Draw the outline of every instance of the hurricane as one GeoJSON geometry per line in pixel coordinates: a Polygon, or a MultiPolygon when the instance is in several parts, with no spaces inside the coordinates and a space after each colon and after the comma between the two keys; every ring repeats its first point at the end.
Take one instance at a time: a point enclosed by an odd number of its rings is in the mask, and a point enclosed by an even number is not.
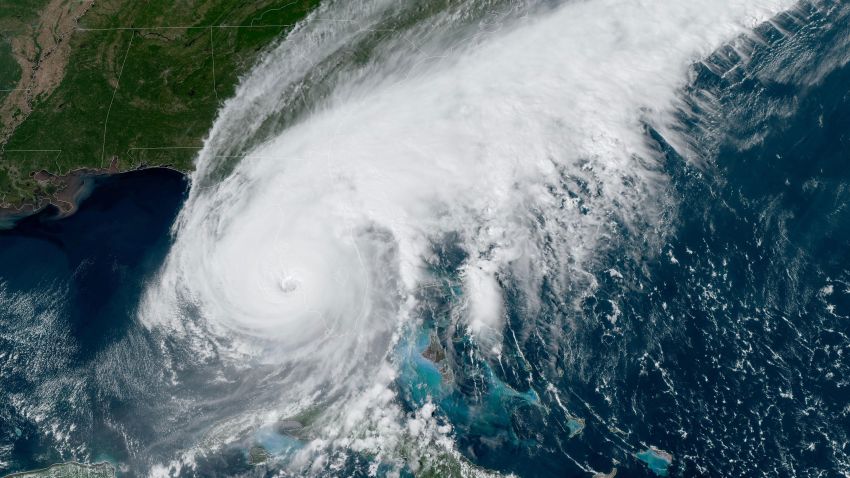
{"type": "Polygon", "coordinates": [[[185,188],[173,180],[174,214],[135,234],[103,244],[104,255],[66,270],[70,283],[94,270],[104,277],[140,277],[138,289],[121,282],[117,301],[69,326],[62,318],[64,300],[97,301],[59,280],[39,280],[36,293],[0,276],[1,342],[15,344],[15,353],[0,352],[0,376],[16,379],[0,416],[24,430],[36,429],[63,459],[107,457],[127,476],[594,476],[837,476],[850,474],[847,392],[850,297],[847,150],[850,8],[840,1],[740,0],[327,0],[265,49],[219,108],[185,188]],[[136,239],[151,257],[123,268],[111,250],[136,239]],[[51,376],[48,387],[35,374],[51,376]]]}
{"type": "MultiPolygon", "coordinates": [[[[469,334],[468,352],[488,367],[500,363],[508,300],[530,318],[541,312],[541,295],[547,294],[567,310],[595,288],[594,270],[604,249],[635,246],[622,236],[641,237],[643,248],[661,242],[677,204],[665,195],[668,179],[659,164],[659,151],[646,137],[647,123],[674,136],[674,114],[683,106],[677,95],[686,84],[690,65],[788,6],[791,2],[602,2],[458,2],[444,5],[389,2],[339,2],[323,6],[263,58],[222,109],[198,159],[191,195],[179,217],[174,244],[161,273],[139,309],[143,323],[195,344],[201,357],[209,356],[240,369],[255,363],[270,371],[256,393],[266,394],[253,411],[273,422],[319,407],[315,436],[297,458],[320,470],[334,449],[350,448],[389,459],[407,442],[442,442],[452,423],[421,414],[434,407],[429,397],[412,418],[396,409],[393,383],[402,373],[405,343],[435,319],[429,309],[447,308],[446,327],[469,334]]],[[[554,353],[565,344],[555,332],[543,339],[554,353]]],[[[511,334],[527,335],[533,324],[523,324],[511,334]]]]}

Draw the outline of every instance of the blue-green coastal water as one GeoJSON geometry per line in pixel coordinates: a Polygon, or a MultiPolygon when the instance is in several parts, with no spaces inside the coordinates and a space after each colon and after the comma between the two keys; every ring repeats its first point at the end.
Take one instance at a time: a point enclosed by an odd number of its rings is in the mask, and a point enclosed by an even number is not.
{"type": "MultiPolygon", "coordinates": [[[[262,172],[242,168],[218,186],[195,183],[214,192],[189,191],[186,178],[169,170],[142,171],[101,179],[73,217],[52,219],[48,210],[0,234],[0,475],[68,460],[110,460],[123,476],[147,476],[152,470],[173,476],[419,476],[436,454],[441,459],[433,476],[510,472],[522,477],[589,476],[617,471],[617,476],[839,476],[850,473],[850,381],[850,18],[850,6],[840,2],[805,3],[758,26],[749,39],[728,44],[693,65],[689,81],[677,94],[674,126],[665,128],[646,115],[640,137],[657,162],[650,169],[656,194],[636,197],[661,205],[645,208],[622,196],[607,204],[607,188],[626,192],[648,187],[638,175],[598,179],[615,166],[587,159],[572,169],[559,163],[557,179],[540,188],[557,200],[550,210],[523,195],[534,261],[515,256],[493,274],[500,321],[480,324],[467,317],[488,317],[486,269],[502,245],[472,248],[469,237],[486,236],[503,224],[493,219],[471,233],[446,218],[458,211],[439,203],[414,291],[405,296],[403,231],[374,221],[339,240],[320,212],[356,209],[357,201],[393,212],[404,205],[390,181],[381,183],[381,201],[370,203],[360,179],[322,154],[291,160],[271,149],[244,161],[262,172]],[[562,245],[592,243],[592,258],[562,253],[562,245]],[[344,208],[322,195],[337,188],[351,195],[344,208]],[[263,194],[270,187],[307,196],[311,202],[263,194]],[[264,317],[263,321],[235,319],[226,314],[264,317]],[[252,243],[257,231],[276,240],[252,243]],[[166,291],[178,288],[176,307],[166,291]],[[287,260],[313,269],[287,268],[287,260]],[[286,164],[280,178],[272,166],[286,164]]],[[[344,122],[369,107],[363,104],[333,119],[338,141],[359,135],[344,122]]],[[[371,152],[397,138],[356,143],[371,152]]],[[[421,173],[404,191],[420,194],[421,173]]],[[[490,210],[484,208],[463,219],[476,222],[490,210]]],[[[365,169],[366,177],[398,174],[365,169]]]]}

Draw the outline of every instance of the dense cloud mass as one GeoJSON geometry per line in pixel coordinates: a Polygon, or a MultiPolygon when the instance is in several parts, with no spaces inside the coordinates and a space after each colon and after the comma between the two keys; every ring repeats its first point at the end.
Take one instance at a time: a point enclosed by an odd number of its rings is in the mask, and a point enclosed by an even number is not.
{"type": "Polygon", "coordinates": [[[30,469],[57,461],[109,461],[127,476],[387,476],[821,476],[850,473],[847,396],[850,373],[850,199],[846,125],[850,123],[850,4],[836,0],[566,0],[329,0],[267,47],[219,110],[190,177],[158,168],[92,180],[91,196],[68,219],[30,218],[0,237],[0,471],[30,469]]]}
{"type": "MultiPolygon", "coordinates": [[[[164,327],[234,361],[253,359],[283,367],[276,403],[264,404],[274,416],[294,415],[322,400],[329,420],[361,426],[371,418],[394,421],[374,394],[397,374],[393,347],[416,325],[435,245],[449,236],[468,258],[459,266],[464,304],[458,326],[469,328],[491,360],[498,360],[504,317],[504,283],[520,284],[526,297],[539,297],[544,279],[562,293],[595,284],[586,270],[596,253],[616,242],[614,224],[653,239],[667,227],[656,219],[676,206],[661,194],[667,181],[643,129],[647,122],[662,131],[670,125],[691,64],[792,3],[788,1],[636,2],[599,0],[586,2],[510,4],[467,2],[442,11],[424,12],[414,6],[374,2],[329,3],[264,58],[224,107],[199,159],[193,192],[179,219],[176,242],[160,278],[150,289],[140,313],[148,327],[164,327]]],[[[384,447],[407,427],[377,425],[378,433],[362,447],[384,447]]],[[[352,439],[339,429],[333,433],[340,444],[352,439]]]]}

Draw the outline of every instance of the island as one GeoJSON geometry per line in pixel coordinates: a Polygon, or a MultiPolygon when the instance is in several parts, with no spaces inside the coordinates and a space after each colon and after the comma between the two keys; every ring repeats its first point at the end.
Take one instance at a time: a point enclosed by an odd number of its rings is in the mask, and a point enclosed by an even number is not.
{"type": "Polygon", "coordinates": [[[115,478],[115,468],[110,464],[105,462],[93,464],[88,464],[73,462],[58,464],[42,469],[16,473],[9,475],[3,478],[115,478]]]}

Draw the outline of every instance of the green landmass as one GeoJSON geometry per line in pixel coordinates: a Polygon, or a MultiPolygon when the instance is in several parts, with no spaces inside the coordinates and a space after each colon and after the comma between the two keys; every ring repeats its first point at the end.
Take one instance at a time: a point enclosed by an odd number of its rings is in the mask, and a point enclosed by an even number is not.
{"type": "Polygon", "coordinates": [[[11,89],[15,88],[20,77],[21,71],[19,66],[12,53],[11,42],[9,38],[0,36],[0,100],[6,97],[11,89]]]}
{"type": "Polygon", "coordinates": [[[115,478],[115,470],[113,466],[108,463],[88,464],[84,464],[72,462],[54,465],[43,469],[17,473],[5,476],[5,478],[115,478]]]}
{"type": "Polygon", "coordinates": [[[16,0],[14,1],[0,1],[0,104],[7,98],[12,90],[16,88],[22,72],[12,48],[12,41],[15,37],[26,34],[32,29],[38,18],[40,10],[48,0],[16,0]]]}
{"type": "MultiPolygon", "coordinates": [[[[68,60],[57,87],[32,98],[31,112],[7,134],[0,148],[0,206],[8,208],[25,204],[41,205],[64,185],[48,178],[81,169],[125,171],[142,167],[165,166],[188,172],[221,102],[233,94],[239,75],[245,73],[262,51],[288,31],[317,5],[319,0],[102,0],[20,0],[0,3],[0,89],[12,89],[20,77],[11,46],[13,37],[27,35],[36,38],[48,27],[59,31],[52,11],[85,11],[75,22],[67,39],[56,33],[57,43],[69,42],[68,60]],[[40,170],[50,174],[33,175],[40,170]]],[[[5,118],[8,127],[24,113],[16,109],[5,118]]],[[[34,62],[42,60],[38,38],[35,42],[34,62]]]]}
{"type": "Polygon", "coordinates": [[[249,454],[249,465],[259,465],[265,463],[269,460],[271,456],[267,450],[264,447],[257,445],[250,447],[249,454]]]}

